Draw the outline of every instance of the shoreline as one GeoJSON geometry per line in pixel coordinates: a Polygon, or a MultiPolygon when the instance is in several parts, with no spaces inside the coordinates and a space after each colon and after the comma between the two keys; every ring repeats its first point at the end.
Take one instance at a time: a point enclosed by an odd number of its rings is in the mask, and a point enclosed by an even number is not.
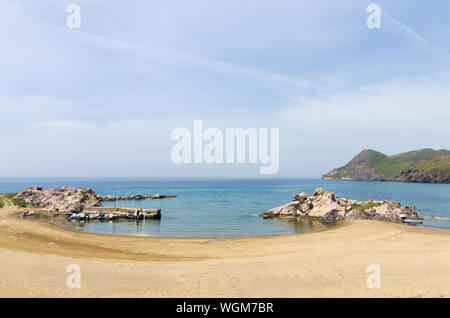
{"type": "Polygon", "coordinates": [[[17,215],[18,208],[7,207],[0,210],[0,260],[2,264],[0,275],[0,297],[7,297],[357,297],[422,297],[450,297],[450,231],[368,220],[346,221],[342,224],[323,231],[269,236],[197,238],[121,236],[68,230],[57,225],[20,219],[17,215]],[[366,269],[369,264],[379,264],[382,271],[382,289],[367,289],[366,284],[367,274],[366,269]],[[69,264],[78,264],[82,272],[82,289],[68,289],[65,282],[68,275],[66,269],[69,264]]]}
{"type": "MultiPolygon", "coordinates": [[[[15,233],[19,232],[22,236],[26,236],[40,241],[44,235],[48,243],[79,243],[73,245],[77,247],[72,257],[78,257],[77,252],[81,251],[83,247],[82,243],[89,243],[85,247],[89,247],[94,240],[97,242],[106,242],[109,248],[113,249],[112,245],[129,243],[130,244],[146,240],[154,244],[171,242],[176,244],[189,243],[207,244],[209,242],[218,242],[227,243],[251,241],[266,241],[272,238],[277,239],[292,239],[300,236],[326,232],[345,227],[350,225],[353,221],[342,221],[332,227],[319,229],[308,232],[270,235],[234,236],[145,236],[102,233],[83,231],[72,227],[45,221],[26,219],[21,218],[22,213],[20,208],[11,207],[0,209],[0,248],[6,248],[2,243],[17,242],[11,246],[18,247],[17,241],[13,239],[12,235],[5,235],[2,229],[5,222],[9,228],[8,232],[15,228],[21,230],[12,232],[15,233]],[[2,210],[9,211],[5,216],[1,214],[2,210]],[[7,240],[4,236],[8,236],[7,240]]],[[[31,249],[29,241],[24,247],[24,250],[16,249],[19,251],[28,251],[31,249]]],[[[40,253],[48,252],[48,249],[36,249],[35,252],[40,253]]],[[[124,254],[117,258],[122,260],[128,250],[123,250],[124,254]]],[[[145,258],[134,259],[132,260],[143,261],[148,260],[145,258]]],[[[49,255],[59,255],[57,250],[55,254],[51,253],[49,255]]]]}
{"type": "Polygon", "coordinates": [[[378,182],[389,183],[387,182],[395,183],[416,184],[434,184],[443,185],[450,184],[447,182],[427,182],[413,181],[395,180],[385,179],[387,180],[381,179],[369,179],[365,180],[365,179],[344,178],[338,178],[340,179],[334,178],[323,178],[322,176],[321,180],[326,181],[347,181],[374,182],[378,182]]]}
{"type": "MultiPolygon", "coordinates": [[[[173,236],[163,235],[140,235],[120,234],[104,233],[89,231],[84,231],[77,228],[69,224],[66,225],[64,224],[66,220],[61,220],[61,222],[54,222],[41,220],[37,219],[35,220],[27,218],[21,219],[21,213],[19,213],[15,216],[22,221],[47,224],[58,227],[65,230],[78,233],[86,233],[109,237],[117,237],[140,238],[150,238],[173,239],[187,239],[191,240],[200,239],[218,239],[216,240],[225,239],[246,239],[274,237],[280,237],[296,235],[300,235],[312,233],[316,233],[330,230],[339,227],[346,226],[348,221],[342,221],[334,222],[335,224],[318,228],[300,233],[271,234],[263,235],[240,235],[218,236],[179,236],[171,235],[173,236]]],[[[290,217],[278,217],[280,218],[291,219],[295,219],[290,217]]],[[[63,216],[53,216],[55,217],[59,217],[63,218],[63,216]]],[[[318,219],[317,222],[321,222],[318,219]]]]}

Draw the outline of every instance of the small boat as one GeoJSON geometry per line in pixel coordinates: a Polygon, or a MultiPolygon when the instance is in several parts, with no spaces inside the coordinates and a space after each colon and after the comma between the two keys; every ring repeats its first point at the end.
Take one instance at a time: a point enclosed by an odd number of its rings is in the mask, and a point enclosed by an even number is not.
{"type": "Polygon", "coordinates": [[[98,218],[100,214],[98,213],[89,213],[86,218],[89,220],[97,219],[98,218]]]}
{"type": "Polygon", "coordinates": [[[423,223],[422,220],[416,219],[407,219],[407,216],[404,214],[400,214],[399,216],[401,220],[403,223],[414,224],[419,224],[423,223]]]}
{"type": "Polygon", "coordinates": [[[86,216],[84,212],[80,213],[75,213],[70,216],[69,215],[69,219],[76,220],[83,220],[87,217],[86,216]]]}
{"type": "Polygon", "coordinates": [[[34,211],[25,211],[23,214],[23,216],[30,216],[34,215],[34,211]]]}
{"type": "Polygon", "coordinates": [[[106,220],[106,215],[104,214],[100,214],[97,218],[97,220],[106,220]]]}
{"type": "Polygon", "coordinates": [[[110,214],[106,214],[106,219],[109,220],[117,219],[118,217],[118,216],[112,213],[108,213],[110,214]]]}
{"type": "Polygon", "coordinates": [[[149,210],[151,211],[145,210],[140,210],[133,213],[131,212],[129,212],[126,216],[127,219],[139,220],[152,219],[158,219],[161,217],[160,210],[161,209],[156,209],[158,210],[149,210]]]}
{"type": "Polygon", "coordinates": [[[424,223],[420,220],[416,219],[404,219],[402,220],[404,223],[413,224],[419,224],[424,223]]]}
{"type": "Polygon", "coordinates": [[[135,219],[136,218],[135,214],[131,213],[127,213],[125,217],[127,219],[135,219]]]}
{"type": "Polygon", "coordinates": [[[133,213],[131,212],[127,213],[126,218],[129,219],[140,219],[141,215],[139,211],[137,211],[133,213]]]}
{"type": "Polygon", "coordinates": [[[147,217],[146,216],[145,214],[140,214],[138,215],[127,215],[126,217],[127,219],[138,220],[143,220],[147,217]]]}

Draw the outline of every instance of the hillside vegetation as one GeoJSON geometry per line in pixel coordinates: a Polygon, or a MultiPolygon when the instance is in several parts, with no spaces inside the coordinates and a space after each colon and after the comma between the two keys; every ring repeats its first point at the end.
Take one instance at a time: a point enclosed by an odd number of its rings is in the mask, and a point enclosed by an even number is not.
{"type": "Polygon", "coordinates": [[[15,198],[16,193],[0,193],[0,208],[2,208],[6,205],[13,205],[19,207],[26,207],[27,205],[25,201],[19,198],[15,198]]]}
{"type": "Polygon", "coordinates": [[[396,181],[415,182],[448,182],[450,174],[449,164],[450,162],[450,150],[435,150],[428,148],[407,152],[392,156],[388,156],[374,150],[364,150],[352,159],[349,163],[342,167],[334,169],[323,176],[323,179],[338,179],[396,181]]]}
{"type": "Polygon", "coordinates": [[[403,170],[397,175],[393,178],[397,181],[410,182],[443,183],[450,183],[450,156],[442,156],[423,160],[409,166],[403,170]]]}

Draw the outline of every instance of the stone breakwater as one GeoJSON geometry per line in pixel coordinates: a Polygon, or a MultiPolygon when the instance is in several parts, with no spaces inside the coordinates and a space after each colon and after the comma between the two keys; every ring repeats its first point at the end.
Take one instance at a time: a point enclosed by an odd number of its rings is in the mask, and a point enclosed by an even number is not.
{"type": "Polygon", "coordinates": [[[274,208],[259,215],[266,218],[280,216],[288,216],[316,218],[323,221],[329,221],[369,219],[388,221],[400,221],[405,219],[412,220],[424,220],[416,211],[415,208],[408,206],[403,206],[399,203],[391,201],[376,201],[372,200],[366,201],[359,201],[342,198],[338,199],[334,193],[325,191],[321,188],[317,188],[312,196],[307,196],[306,193],[293,193],[293,201],[282,206],[274,208]]]}
{"type": "Polygon", "coordinates": [[[158,194],[150,195],[144,195],[138,194],[134,195],[122,196],[116,196],[108,195],[103,197],[99,197],[101,201],[109,201],[130,200],[138,200],[153,199],[157,199],[172,198],[177,196],[175,195],[165,195],[157,193],[158,194]]]}

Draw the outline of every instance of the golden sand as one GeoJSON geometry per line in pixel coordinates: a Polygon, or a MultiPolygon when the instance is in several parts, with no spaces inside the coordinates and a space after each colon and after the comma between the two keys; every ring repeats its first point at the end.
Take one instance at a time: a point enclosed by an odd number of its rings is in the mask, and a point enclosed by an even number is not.
{"type": "Polygon", "coordinates": [[[8,207],[0,210],[0,297],[398,297],[450,297],[450,231],[428,229],[376,221],[352,221],[326,231],[282,236],[231,238],[186,238],[132,237],[95,234],[68,230],[48,223],[22,220],[16,208],[8,207]],[[72,263],[81,267],[81,289],[70,289],[66,286],[67,268],[72,263]],[[378,264],[381,270],[381,288],[369,289],[365,283],[369,275],[366,271],[369,264],[378,264]]]}

